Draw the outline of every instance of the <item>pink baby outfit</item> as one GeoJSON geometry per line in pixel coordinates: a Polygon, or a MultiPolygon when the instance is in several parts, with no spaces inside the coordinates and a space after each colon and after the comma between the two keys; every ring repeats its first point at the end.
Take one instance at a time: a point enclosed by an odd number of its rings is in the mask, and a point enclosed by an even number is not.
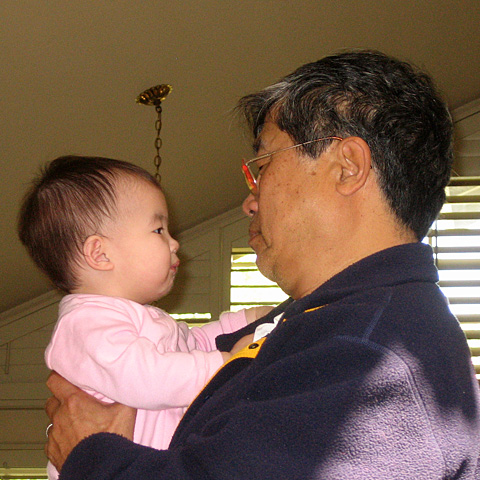
{"type": "MultiPolygon", "coordinates": [[[[46,364],[71,382],[104,401],[115,401],[138,409],[135,427],[134,442],[160,449],[167,448],[175,429],[188,406],[212,376],[223,364],[222,355],[216,350],[215,339],[218,335],[235,331],[247,325],[245,311],[223,313],[218,321],[190,329],[185,322],[178,322],[161,309],[120,298],[97,295],[75,294],[64,296],[59,307],[59,318],[45,353],[46,364]]],[[[49,476],[52,469],[49,465],[49,476]]]]}

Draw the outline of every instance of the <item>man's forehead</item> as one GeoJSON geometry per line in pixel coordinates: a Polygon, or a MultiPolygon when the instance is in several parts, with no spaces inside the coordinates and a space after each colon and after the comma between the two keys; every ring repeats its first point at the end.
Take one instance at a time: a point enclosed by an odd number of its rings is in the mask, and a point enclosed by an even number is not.
{"type": "MultiPolygon", "coordinates": [[[[275,144],[275,140],[278,136],[287,135],[286,132],[282,131],[274,121],[268,120],[262,125],[261,129],[258,134],[253,143],[253,149],[255,153],[257,153],[262,150],[267,152],[273,149],[272,144],[275,144]]],[[[280,140],[284,142],[284,139],[280,140]]]]}

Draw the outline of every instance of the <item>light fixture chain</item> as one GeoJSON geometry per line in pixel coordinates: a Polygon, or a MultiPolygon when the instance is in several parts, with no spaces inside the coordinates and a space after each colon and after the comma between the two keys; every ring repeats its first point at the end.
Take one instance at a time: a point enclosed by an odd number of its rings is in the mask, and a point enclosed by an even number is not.
{"type": "Polygon", "coordinates": [[[155,123],[156,136],[154,144],[156,150],[156,154],[154,158],[155,174],[155,178],[160,184],[161,180],[161,176],[159,172],[162,161],[160,154],[160,150],[163,143],[160,136],[162,125],[162,120],[161,116],[162,112],[161,102],[168,96],[172,89],[171,85],[165,84],[160,84],[146,90],[137,96],[136,102],[145,105],[154,105],[157,112],[157,119],[155,123]]]}
{"type": "Polygon", "coordinates": [[[162,120],[161,118],[162,108],[159,103],[155,108],[157,112],[157,119],[155,123],[156,134],[156,138],[154,144],[156,150],[156,154],[154,158],[154,164],[156,168],[155,177],[160,184],[161,181],[161,176],[159,172],[162,161],[160,153],[161,148],[163,143],[161,139],[160,134],[162,126],[162,120]]]}

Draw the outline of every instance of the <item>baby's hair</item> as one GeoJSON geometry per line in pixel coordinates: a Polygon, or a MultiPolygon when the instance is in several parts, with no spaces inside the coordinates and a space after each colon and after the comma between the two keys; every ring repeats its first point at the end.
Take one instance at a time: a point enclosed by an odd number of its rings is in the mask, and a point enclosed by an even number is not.
{"type": "Polygon", "coordinates": [[[119,179],[134,178],[146,181],[162,190],[156,179],[144,169],[127,162],[101,157],[73,156],[62,156],[45,165],[24,198],[19,215],[18,234],[21,241],[36,264],[49,278],[57,288],[69,293],[78,285],[74,267],[81,255],[84,242],[90,235],[99,234],[105,221],[113,218],[116,213],[116,193],[119,179]]]}

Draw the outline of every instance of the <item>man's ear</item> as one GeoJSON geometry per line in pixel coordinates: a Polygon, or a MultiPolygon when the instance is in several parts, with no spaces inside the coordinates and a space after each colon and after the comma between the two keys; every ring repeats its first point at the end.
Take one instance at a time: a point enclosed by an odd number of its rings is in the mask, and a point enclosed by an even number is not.
{"type": "Polygon", "coordinates": [[[362,188],[366,182],[372,165],[370,148],[364,140],[358,137],[349,137],[343,140],[338,151],[338,158],[341,168],[341,172],[337,182],[337,191],[343,195],[352,195],[362,188]]]}
{"type": "Polygon", "coordinates": [[[85,240],[83,247],[83,254],[86,262],[93,270],[107,271],[112,270],[114,265],[113,264],[108,257],[105,250],[106,246],[106,239],[98,235],[91,235],[85,240]]]}

